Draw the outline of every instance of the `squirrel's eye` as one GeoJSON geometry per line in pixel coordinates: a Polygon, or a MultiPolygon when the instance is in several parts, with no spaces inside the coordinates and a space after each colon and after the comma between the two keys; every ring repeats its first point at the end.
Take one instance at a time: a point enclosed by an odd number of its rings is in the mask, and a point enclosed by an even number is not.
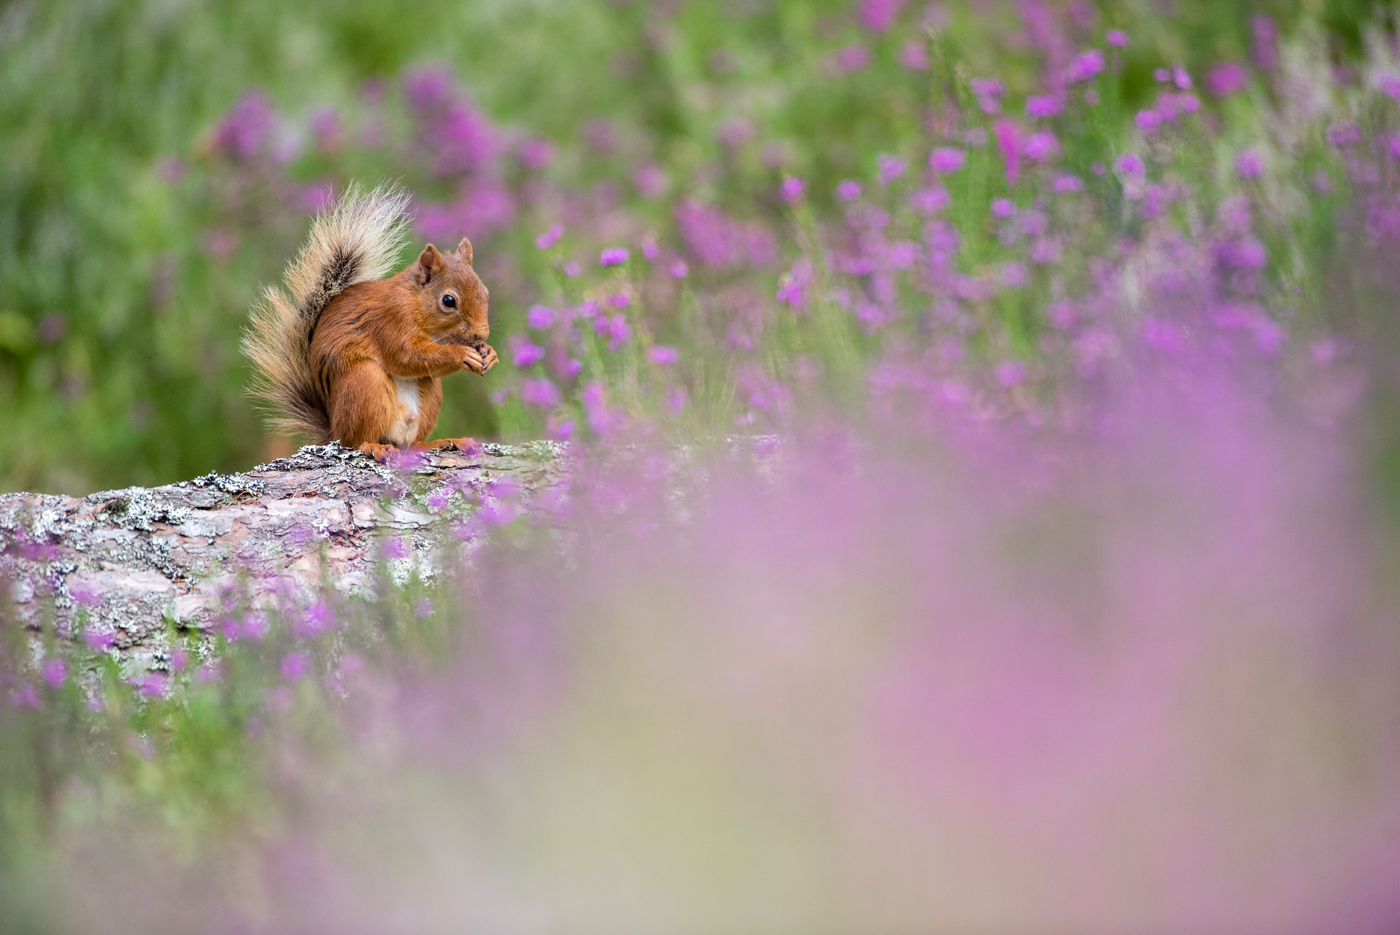
{"type": "Polygon", "coordinates": [[[443,306],[450,309],[456,309],[458,304],[456,297],[451,294],[443,294],[441,301],[443,306]]]}

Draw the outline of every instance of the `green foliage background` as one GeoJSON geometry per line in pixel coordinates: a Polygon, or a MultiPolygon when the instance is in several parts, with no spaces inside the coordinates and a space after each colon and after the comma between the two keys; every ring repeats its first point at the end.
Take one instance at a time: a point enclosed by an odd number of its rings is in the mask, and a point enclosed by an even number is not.
{"type": "MultiPolygon", "coordinates": [[[[925,79],[898,66],[895,45],[861,33],[850,2],[550,0],[420,0],[411,4],[364,0],[198,2],[191,0],[11,0],[0,10],[0,489],[79,493],[107,487],[170,482],[210,471],[247,468],[268,452],[260,419],[245,392],[249,372],[236,346],[247,308],[260,286],[275,280],[303,231],[242,218],[243,241],[227,263],[213,263],[201,242],[212,220],[197,181],[199,148],[223,113],[252,87],[264,90],[283,114],[302,115],[326,103],[353,111],[366,78],[392,79],[414,63],[450,65],[493,121],[554,140],[562,155],[550,171],[582,187],[607,178],[626,179],[634,159],[653,159],[670,173],[674,186],[748,215],[776,213],[777,170],[755,161],[726,164],[716,129],[736,114],[751,119],[765,139],[787,145],[791,171],[809,177],[819,204],[842,174],[869,169],[877,152],[904,152],[919,139],[925,79]],[[832,47],[859,34],[871,41],[875,64],[855,77],[835,83],[821,68],[832,47]],[[624,144],[608,159],[579,159],[572,145],[587,120],[613,119],[624,144]],[[170,156],[193,161],[196,182],[172,186],[158,168],[170,156]]],[[[1117,95],[1128,109],[1153,93],[1151,69],[1164,59],[1192,67],[1248,56],[1251,14],[1274,14],[1284,34],[1306,16],[1325,22],[1337,63],[1361,51],[1362,23],[1391,10],[1359,0],[1310,0],[1304,3],[1180,0],[1166,18],[1147,0],[1098,3],[1102,26],[1126,27],[1135,39],[1117,95]]],[[[949,3],[943,53],[974,74],[1000,74],[1014,96],[1033,86],[1035,61],[999,46],[1014,5],[949,3]]],[[[447,401],[443,429],[512,435],[528,429],[493,416],[482,391],[458,387],[447,401]]],[[[492,307],[504,331],[520,314],[524,297],[497,294],[492,307]]],[[[501,238],[495,248],[528,252],[536,219],[525,212],[518,236],[501,238]]],[[[396,166],[369,161],[347,167],[366,179],[394,178],[396,166]]],[[[636,203],[662,231],[671,223],[665,205],[636,203]]],[[[310,178],[322,167],[294,165],[310,178]]]]}

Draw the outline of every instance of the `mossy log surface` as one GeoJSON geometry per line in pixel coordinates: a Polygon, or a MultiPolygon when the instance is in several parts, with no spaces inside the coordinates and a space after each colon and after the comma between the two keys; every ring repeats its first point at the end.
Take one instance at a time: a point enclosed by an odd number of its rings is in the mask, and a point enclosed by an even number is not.
{"type": "Polygon", "coordinates": [[[384,537],[397,536],[406,550],[401,573],[415,567],[430,573],[444,531],[440,516],[445,499],[453,516],[467,516],[475,503],[490,502],[493,489],[502,484],[526,497],[557,484],[565,465],[565,446],[544,441],[512,446],[487,444],[475,453],[429,452],[396,466],[335,445],[306,447],[296,454],[239,474],[213,474],[169,486],[104,491],[81,498],[23,493],[0,495],[0,616],[38,637],[47,630],[65,641],[79,638],[88,628],[110,633],[114,651],[128,672],[162,668],[171,630],[206,631],[217,622],[233,592],[246,604],[300,594],[310,596],[326,584],[347,595],[373,595],[384,537]]]}

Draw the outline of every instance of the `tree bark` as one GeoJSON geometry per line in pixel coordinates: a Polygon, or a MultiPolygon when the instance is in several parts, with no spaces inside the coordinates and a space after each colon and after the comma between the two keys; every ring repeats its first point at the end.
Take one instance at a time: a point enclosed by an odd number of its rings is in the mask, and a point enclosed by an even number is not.
{"type": "Polygon", "coordinates": [[[477,453],[429,452],[389,466],[335,444],[304,447],[299,453],[239,474],[214,474],[168,486],[105,491],[82,498],[23,493],[0,495],[0,593],[0,612],[8,627],[24,627],[37,644],[47,631],[66,641],[103,633],[128,675],[163,667],[168,660],[168,632],[181,629],[206,632],[226,614],[225,601],[234,592],[250,603],[316,594],[326,583],[345,595],[373,595],[377,563],[385,558],[382,540],[393,535],[404,557],[390,563],[392,572],[434,574],[432,557],[445,513],[461,519],[508,488],[527,499],[558,484],[564,465],[564,445],[541,441],[516,446],[486,445],[477,453]]]}

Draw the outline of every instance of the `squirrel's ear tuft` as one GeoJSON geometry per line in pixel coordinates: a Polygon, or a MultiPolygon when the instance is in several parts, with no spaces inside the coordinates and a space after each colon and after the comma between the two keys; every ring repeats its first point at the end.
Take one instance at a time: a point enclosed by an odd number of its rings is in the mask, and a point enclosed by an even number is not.
{"type": "Polygon", "coordinates": [[[430,281],[433,273],[442,267],[443,261],[436,247],[430,243],[424,249],[418,259],[419,269],[417,273],[420,283],[425,284],[430,281]]]}
{"type": "Polygon", "coordinates": [[[468,265],[472,265],[473,259],[473,250],[472,245],[468,239],[464,237],[459,244],[456,251],[457,255],[463,259],[468,265]]]}

